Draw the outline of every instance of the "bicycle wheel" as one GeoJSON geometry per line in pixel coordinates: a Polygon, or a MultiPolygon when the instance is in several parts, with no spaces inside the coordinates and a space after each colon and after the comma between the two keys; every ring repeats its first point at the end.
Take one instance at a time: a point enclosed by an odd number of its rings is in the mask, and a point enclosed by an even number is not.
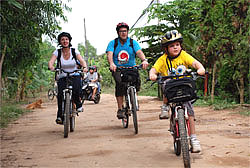
{"type": "Polygon", "coordinates": [[[170,127],[171,135],[173,136],[174,146],[174,151],[177,156],[179,156],[181,153],[181,144],[179,138],[177,137],[176,122],[173,115],[171,115],[170,123],[170,127]]]}
{"type": "Polygon", "coordinates": [[[53,100],[54,98],[54,90],[53,89],[49,89],[48,92],[48,98],[49,100],[53,100]]]}
{"type": "Polygon", "coordinates": [[[70,93],[66,93],[65,107],[64,120],[64,138],[67,138],[68,136],[69,129],[70,115],[70,93]]]}
{"type": "Polygon", "coordinates": [[[130,88],[130,93],[129,91],[130,95],[130,101],[132,106],[131,110],[132,109],[133,120],[135,132],[135,134],[138,134],[138,128],[137,115],[136,100],[136,93],[134,89],[132,88],[130,88]]]}
{"type": "Polygon", "coordinates": [[[184,166],[186,168],[190,168],[191,164],[190,162],[189,147],[187,135],[186,125],[185,122],[184,111],[183,109],[179,109],[178,112],[178,117],[179,133],[181,146],[183,158],[184,166]]]}
{"type": "Polygon", "coordinates": [[[71,100],[70,102],[70,132],[74,132],[75,126],[75,114],[73,112],[73,104],[71,100]]]}

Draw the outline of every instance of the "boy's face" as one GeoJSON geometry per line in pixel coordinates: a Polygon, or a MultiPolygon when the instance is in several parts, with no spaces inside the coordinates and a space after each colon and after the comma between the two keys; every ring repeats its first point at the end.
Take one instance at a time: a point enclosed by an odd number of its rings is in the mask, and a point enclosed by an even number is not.
{"type": "Polygon", "coordinates": [[[176,41],[177,42],[174,42],[167,46],[169,47],[165,49],[169,50],[168,51],[169,55],[173,57],[177,56],[180,52],[181,50],[181,46],[180,42],[176,41]]]}

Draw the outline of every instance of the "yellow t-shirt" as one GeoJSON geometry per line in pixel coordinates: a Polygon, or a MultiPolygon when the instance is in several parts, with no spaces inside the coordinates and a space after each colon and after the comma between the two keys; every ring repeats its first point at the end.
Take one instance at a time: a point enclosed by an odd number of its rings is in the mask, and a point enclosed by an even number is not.
{"type": "Polygon", "coordinates": [[[192,66],[192,63],[196,60],[192,56],[183,50],[182,50],[179,56],[171,61],[171,63],[169,59],[167,59],[168,63],[168,65],[167,64],[166,62],[167,54],[163,54],[155,63],[153,67],[154,68],[155,68],[157,72],[161,74],[163,76],[168,76],[170,71],[168,70],[168,66],[169,64],[169,68],[171,68],[171,64],[172,64],[172,71],[177,75],[182,75],[186,70],[187,69],[192,66]]]}

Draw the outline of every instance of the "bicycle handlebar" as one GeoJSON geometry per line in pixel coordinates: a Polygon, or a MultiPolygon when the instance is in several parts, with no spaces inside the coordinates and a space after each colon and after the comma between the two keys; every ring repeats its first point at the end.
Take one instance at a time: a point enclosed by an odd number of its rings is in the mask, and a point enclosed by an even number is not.
{"type": "MultiPolygon", "coordinates": [[[[141,65],[137,65],[130,67],[126,67],[120,66],[122,67],[117,67],[115,68],[119,71],[126,69],[128,70],[131,69],[138,69],[138,70],[142,69],[143,64],[139,64],[141,65]]],[[[111,72],[114,71],[109,68],[109,69],[111,72]]]]}

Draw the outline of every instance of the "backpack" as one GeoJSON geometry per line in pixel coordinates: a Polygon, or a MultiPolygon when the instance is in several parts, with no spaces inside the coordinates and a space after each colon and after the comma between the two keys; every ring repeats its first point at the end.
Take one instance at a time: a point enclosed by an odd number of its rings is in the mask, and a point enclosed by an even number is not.
{"type": "MultiPolygon", "coordinates": [[[[113,54],[114,54],[116,49],[118,45],[118,38],[116,38],[115,41],[114,45],[114,49],[113,54]]],[[[133,43],[133,39],[131,37],[130,39],[130,45],[128,46],[132,47],[134,53],[136,53],[134,49],[133,43]]]]}
{"type": "MultiPolygon", "coordinates": [[[[57,63],[56,67],[59,68],[61,67],[61,60],[60,62],[61,54],[62,50],[60,49],[58,49],[57,63]]],[[[71,52],[73,57],[72,59],[75,59],[77,65],[81,67],[80,68],[82,67],[80,63],[77,59],[76,57],[75,48],[71,48],[71,52]]]]}

